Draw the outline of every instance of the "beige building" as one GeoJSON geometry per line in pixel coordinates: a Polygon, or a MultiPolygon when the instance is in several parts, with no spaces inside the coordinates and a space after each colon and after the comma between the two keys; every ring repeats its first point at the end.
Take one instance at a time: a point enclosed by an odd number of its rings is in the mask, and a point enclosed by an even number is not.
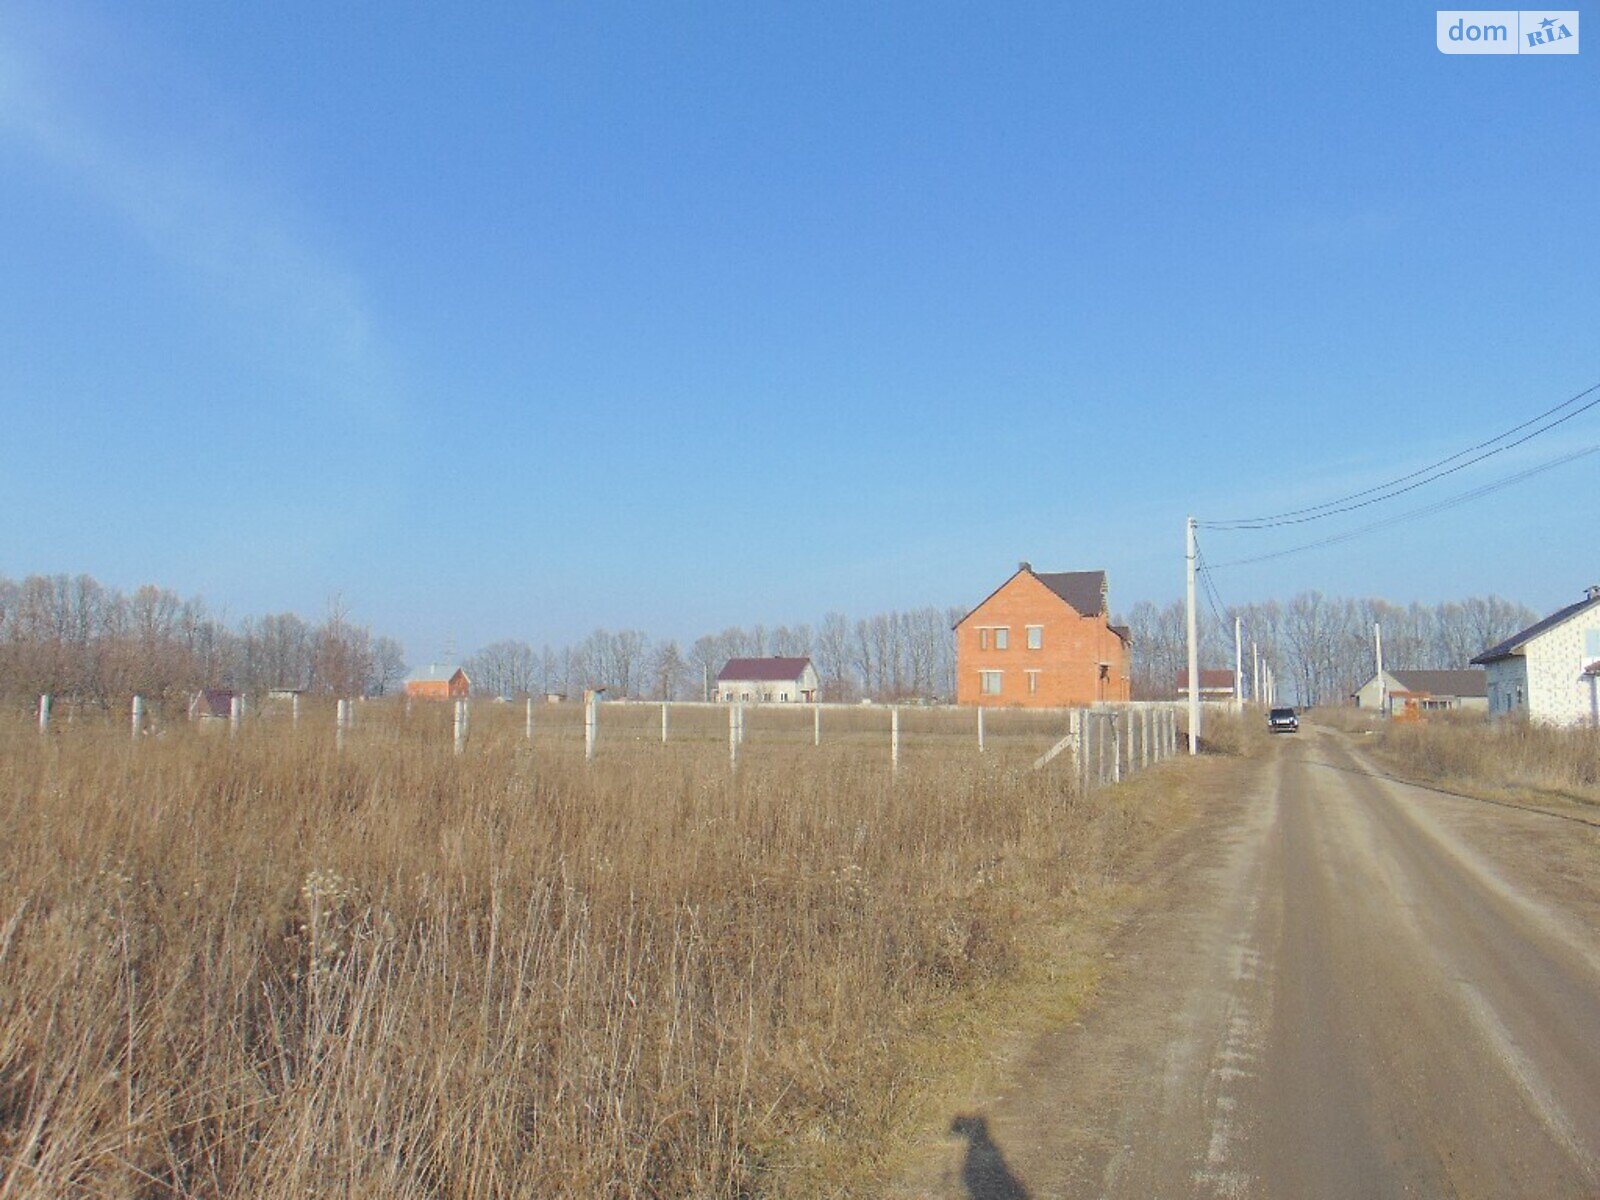
{"type": "Polygon", "coordinates": [[[1383,672],[1382,687],[1376,673],[1351,695],[1357,708],[1382,711],[1387,715],[1411,708],[1420,713],[1455,710],[1486,711],[1487,705],[1487,673],[1480,669],[1457,669],[1453,670],[1400,670],[1383,672]]]}
{"type": "Polygon", "coordinates": [[[716,700],[726,703],[796,703],[817,701],[820,693],[819,677],[809,657],[772,656],[759,658],[731,658],[717,676],[716,700]]]}

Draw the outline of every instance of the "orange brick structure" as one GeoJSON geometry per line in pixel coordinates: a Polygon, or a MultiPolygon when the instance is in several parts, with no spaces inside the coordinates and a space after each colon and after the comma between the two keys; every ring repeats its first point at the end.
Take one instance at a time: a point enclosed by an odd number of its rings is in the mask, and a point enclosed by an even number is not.
{"type": "Polygon", "coordinates": [[[1035,573],[1025,561],[1018,571],[956,625],[958,704],[1038,708],[1076,706],[1131,699],[1130,634],[1125,628],[1110,625],[1105,572],[1035,573]]]}
{"type": "Polygon", "coordinates": [[[451,699],[468,697],[470,692],[470,681],[463,669],[431,665],[426,669],[415,672],[405,680],[405,693],[407,697],[434,699],[451,699]]]}

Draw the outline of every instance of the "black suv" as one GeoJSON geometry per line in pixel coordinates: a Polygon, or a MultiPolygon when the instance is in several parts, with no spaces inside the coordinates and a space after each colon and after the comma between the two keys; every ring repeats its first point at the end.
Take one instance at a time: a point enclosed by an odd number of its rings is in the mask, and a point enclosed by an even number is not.
{"type": "Polygon", "coordinates": [[[1268,723],[1269,731],[1273,733],[1285,732],[1294,733],[1298,732],[1298,720],[1295,709],[1291,707],[1275,707],[1270,710],[1268,717],[1268,723]]]}

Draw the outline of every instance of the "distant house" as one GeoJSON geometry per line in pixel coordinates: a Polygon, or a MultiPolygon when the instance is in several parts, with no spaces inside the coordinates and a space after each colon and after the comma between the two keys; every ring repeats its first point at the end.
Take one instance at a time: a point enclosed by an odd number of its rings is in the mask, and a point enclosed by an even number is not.
{"type": "MultiPolygon", "coordinates": [[[[1199,697],[1201,701],[1231,701],[1235,694],[1235,674],[1232,670],[1200,668],[1199,672],[1200,686],[1199,697]]],[[[1177,675],[1176,684],[1178,696],[1186,701],[1189,696],[1189,676],[1186,668],[1177,675]]]]}
{"type": "Polygon", "coordinates": [[[433,664],[413,672],[405,681],[405,693],[408,698],[447,699],[466,698],[470,693],[470,680],[462,668],[433,664]]]}
{"type": "Polygon", "coordinates": [[[719,702],[813,702],[818,698],[820,687],[819,677],[809,657],[772,656],[760,658],[731,658],[718,674],[716,695],[719,702]]]}
{"type": "Polygon", "coordinates": [[[226,721],[230,719],[236,692],[224,689],[201,689],[192,695],[188,708],[188,716],[191,721],[226,721]]]}
{"type": "Polygon", "coordinates": [[[1379,710],[1381,697],[1384,713],[1424,716],[1431,712],[1455,710],[1483,711],[1487,709],[1487,674],[1482,669],[1453,669],[1449,670],[1396,670],[1383,672],[1382,687],[1376,672],[1351,696],[1359,709],[1379,710]]]}
{"type": "Polygon", "coordinates": [[[1037,573],[1024,561],[1015,573],[955,625],[958,705],[1037,707],[1067,707],[1131,699],[1130,652],[1131,632],[1109,622],[1108,588],[1105,571],[1053,572],[1037,573]]]}
{"type": "Polygon", "coordinates": [[[1555,612],[1474,658],[1472,663],[1486,667],[1488,708],[1492,714],[1524,714],[1531,720],[1546,724],[1569,725],[1588,724],[1600,727],[1600,707],[1593,668],[1600,659],[1600,586],[1589,587],[1584,599],[1555,612]]]}

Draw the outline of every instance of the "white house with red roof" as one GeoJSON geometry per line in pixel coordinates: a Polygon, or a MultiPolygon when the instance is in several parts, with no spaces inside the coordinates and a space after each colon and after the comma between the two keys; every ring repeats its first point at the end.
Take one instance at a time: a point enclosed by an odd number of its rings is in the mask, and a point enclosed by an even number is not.
{"type": "Polygon", "coordinates": [[[717,675],[717,701],[728,703],[796,703],[817,701],[820,689],[819,677],[809,657],[774,656],[730,659],[717,675]]]}

